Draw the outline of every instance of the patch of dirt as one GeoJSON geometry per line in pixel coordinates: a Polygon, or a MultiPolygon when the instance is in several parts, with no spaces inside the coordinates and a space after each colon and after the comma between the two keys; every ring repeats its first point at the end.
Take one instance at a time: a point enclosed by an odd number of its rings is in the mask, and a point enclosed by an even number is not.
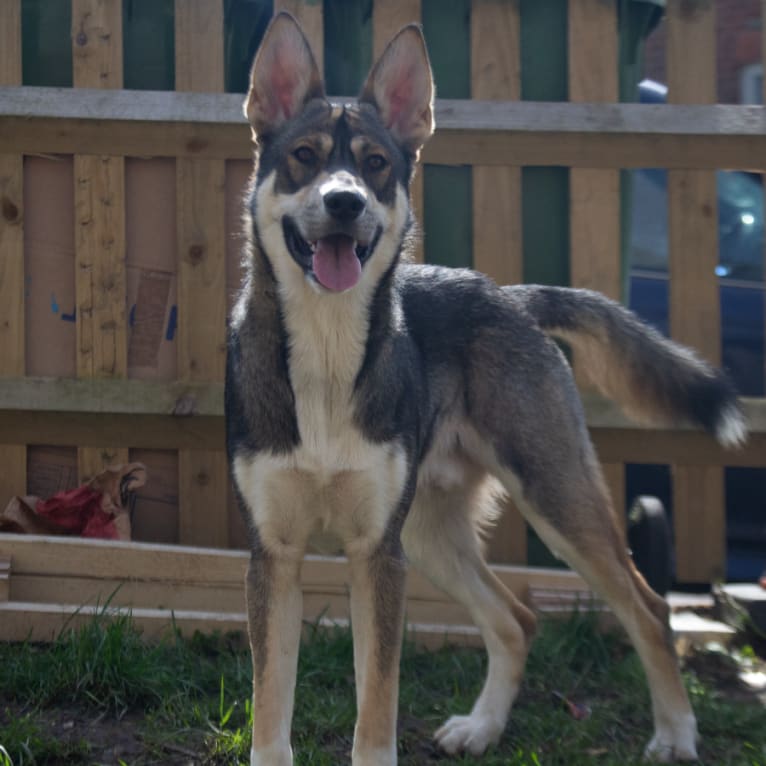
{"type": "MultiPolygon", "coordinates": [[[[743,681],[740,676],[745,668],[735,657],[724,652],[698,651],[691,651],[684,659],[684,666],[693,672],[704,683],[714,688],[723,698],[731,701],[766,704],[766,691],[754,689],[743,681]]],[[[747,670],[755,670],[766,671],[766,662],[758,657],[747,670]]]]}
{"type": "MultiPolygon", "coordinates": [[[[75,707],[58,706],[44,710],[31,711],[18,706],[6,705],[0,710],[0,726],[29,715],[29,720],[38,730],[38,738],[54,742],[57,755],[48,755],[37,761],[48,766],[61,766],[79,763],[86,763],[93,766],[118,766],[121,762],[135,766],[152,766],[161,764],[171,766],[199,766],[204,761],[192,751],[172,744],[164,745],[161,752],[147,743],[140,734],[142,718],[141,714],[131,713],[119,718],[75,707]]],[[[54,748],[46,745],[46,751],[54,748]]]]}

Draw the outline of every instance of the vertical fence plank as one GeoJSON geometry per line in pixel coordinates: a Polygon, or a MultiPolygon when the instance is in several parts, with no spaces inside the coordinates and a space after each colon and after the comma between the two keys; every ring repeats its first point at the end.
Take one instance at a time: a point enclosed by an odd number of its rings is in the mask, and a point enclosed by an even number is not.
{"type": "MultiPolygon", "coordinates": [[[[373,61],[377,59],[382,53],[387,43],[401,28],[410,23],[419,23],[421,19],[421,0],[402,0],[395,3],[377,1],[373,5],[373,61]]],[[[411,187],[410,192],[413,208],[418,226],[422,226],[423,216],[423,169],[419,166],[416,170],[411,187]]],[[[419,237],[413,251],[414,260],[420,263],[424,261],[422,237],[419,237]]]]}
{"type": "MultiPolygon", "coordinates": [[[[523,260],[521,230],[521,171],[519,167],[501,167],[473,166],[473,263],[475,268],[488,274],[500,284],[520,283],[523,277],[523,260]]],[[[501,0],[474,0],[471,10],[471,97],[483,100],[518,100],[520,96],[520,23],[518,2],[501,0]]],[[[507,501],[505,510],[489,542],[488,559],[496,562],[524,564],[527,560],[527,531],[524,519],[511,502],[507,501]]]]}
{"type": "MultiPolygon", "coordinates": [[[[21,155],[0,154],[0,349],[0,376],[20,377],[25,374],[23,207],[23,159],[21,155]]],[[[21,30],[21,0],[0,0],[0,17],[4,20],[0,32],[0,85],[20,85],[22,81],[21,30]]],[[[0,445],[0,503],[4,503],[13,495],[26,493],[26,447],[18,445],[0,445]]]]}
{"type": "MultiPolygon", "coordinates": [[[[719,288],[715,271],[718,259],[716,174],[711,171],[675,170],[668,172],[670,271],[670,328],[674,338],[697,349],[712,363],[721,363],[721,345],[719,288]]],[[[722,468],[673,468],[673,501],[677,559],[677,576],[680,581],[699,582],[715,580],[725,574],[725,506],[724,473],[722,468]]],[[[668,4],[667,14],[668,32],[667,60],[669,100],[674,103],[714,103],[716,99],[715,4],[681,1],[668,4]]]]}
{"type": "MultiPolygon", "coordinates": [[[[74,157],[76,326],[77,336],[77,377],[124,377],[127,373],[127,348],[124,191],[124,157],[81,155],[74,157]]],[[[102,88],[121,88],[123,83],[122,52],[122,3],[118,0],[72,0],[72,19],[73,83],[75,87],[102,88]]],[[[78,448],[78,470],[81,478],[92,476],[108,464],[128,461],[127,449],[105,448],[78,448]]]]}
{"type": "MultiPolygon", "coordinates": [[[[490,275],[500,284],[521,283],[523,276],[521,225],[521,173],[519,167],[473,166],[473,249],[474,267],[490,275]]],[[[518,100],[520,96],[520,26],[518,2],[502,0],[478,0],[472,4],[471,27],[471,95],[474,100],[518,100]]]]}
{"type": "MultiPolygon", "coordinates": [[[[223,160],[177,158],[176,165],[178,273],[178,366],[180,379],[192,381],[223,381],[225,360],[226,271],[225,264],[225,164],[223,160]]],[[[227,477],[225,453],[213,450],[180,450],[179,455],[179,535],[181,543],[221,547],[228,544],[227,477]]],[[[223,31],[223,0],[175,0],[176,90],[212,92],[222,91],[224,86],[223,31]]]]}
{"type": "MultiPolygon", "coordinates": [[[[573,168],[570,172],[570,270],[572,286],[594,289],[616,300],[620,299],[622,277],[620,245],[620,178],[618,169],[573,168]]],[[[570,0],[568,12],[569,58],[569,97],[572,102],[616,102],[619,98],[617,5],[599,0],[570,0]]],[[[603,464],[604,472],[618,520],[625,525],[625,464],[603,464]]],[[[584,382],[575,355],[574,365],[579,384],[584,382]]]]}
{"type": "Polygon", "coordinates": [[[324,73],[324,54],[323,5],[321,0],[274,0],[274,12],[286,11],[292,14],[300,25],[310,44],[320,71],[324,73]]]}

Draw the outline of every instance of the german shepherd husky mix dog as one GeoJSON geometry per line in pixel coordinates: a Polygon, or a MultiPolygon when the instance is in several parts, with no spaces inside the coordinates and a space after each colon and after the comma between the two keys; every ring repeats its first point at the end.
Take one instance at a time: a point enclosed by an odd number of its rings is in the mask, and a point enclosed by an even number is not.
{"type": "Polygon", "coordinates": [[[390,766],[396,763],[397,694],[406,569],[410,563],[469,610],[486,644],[489,666],[484,686],[470,713],[448,719],[434,736],[445,752],[480,754],[500,739],[519,686],[535,623],[534,615],[505,588],[483,561],[481,533],[495,518],[498,492],[507,492],[545,542],[602,596],[623,624],[643,662],[651,691],[655,730],[646,753],[659,760],[696,759],[697,724],[680,677],[668,624],[668,608],[636,571],[617,526],[569,366],[548,332],[572,343],[600,388],[645,420],[658,423],[692,422],[707,428],[724,444],[738,444],[745,436],[745,424],[729,380],[688,351],[660,337],[622,307],[591,291],[539,286],[499,287],[480,273],[407,263],[415,227],[408,191],[421,147],[433,132],[433,82],[424,40],[418,26],[406,26],[391,42],[372,69],[356,102],[330,103],[308,43],[291,15],[274,18],[255,58],[245,109],[255,138],[257,161],[247,208],[250,228],[246,278],[230,322],[226,393],[227,441],[233,476],[252,545],[246,595],[254,666],[252,766],[292,765],[290,734],[302,613],[299,573],[306,546],[319,537],[334,540],[348,556],[358,714],[352,752],[353,766],[390,766]]]}

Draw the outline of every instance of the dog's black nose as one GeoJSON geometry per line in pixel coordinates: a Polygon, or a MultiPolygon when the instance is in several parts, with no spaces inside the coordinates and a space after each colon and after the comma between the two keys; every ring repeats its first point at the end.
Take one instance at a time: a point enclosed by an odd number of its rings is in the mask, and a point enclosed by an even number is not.
{"type": "Polygon", "coordinates": [[[357,218],[362,212],[366,204],[366,199],[361,193],[350,190],[338,190],[327,193],[324,197],[324,203],[327,210],[330,215],[337,220],[343,222],[350,222],[357,218]]]}

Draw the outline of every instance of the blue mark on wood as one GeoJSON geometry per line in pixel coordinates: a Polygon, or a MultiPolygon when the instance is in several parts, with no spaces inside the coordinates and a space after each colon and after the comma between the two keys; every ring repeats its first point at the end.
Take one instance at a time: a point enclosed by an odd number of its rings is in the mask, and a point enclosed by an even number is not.
{"type": "Polygon", "coordinates": [[[170,310],[168,321],[167,329],[165,337],[167,341],[173,341],[177,327],[177,306],[173,305],[170,310]]]}
{"type": "Polygon", "coordinates": [[[59,311],[59,306],[56,299],[55,293],[51,293],[51,307],[52,313],[57,314],[59,311]]]}

